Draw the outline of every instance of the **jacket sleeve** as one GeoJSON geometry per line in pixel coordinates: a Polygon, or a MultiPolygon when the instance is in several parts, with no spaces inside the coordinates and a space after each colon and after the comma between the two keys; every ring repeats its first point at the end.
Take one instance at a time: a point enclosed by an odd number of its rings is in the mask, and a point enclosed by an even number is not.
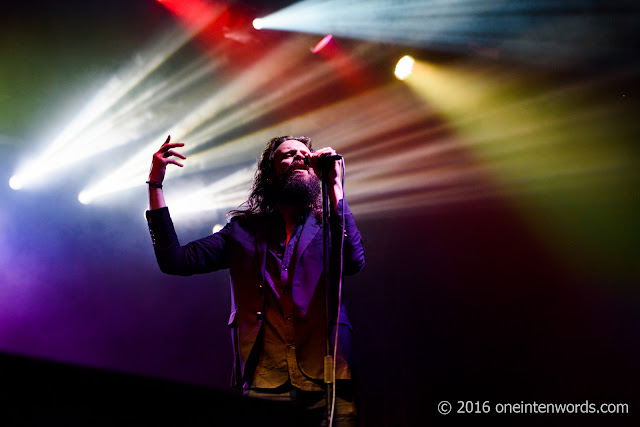
{"type": "Polygon", "coordinates": [[[146,211],[146,216],[152,240],[157,261],[161,271],[167,274],[187,276],[195,274],[206,273],[229,267],[228,252],[228,242],[232,223],[227,224],[221,231],[206,237],[181,246],[176,233],[167,207],[146,211]]]}
{"type": "MultiPolygon", "coordinates": [[[[363,269],[365,262],[365,253],[361,235],[356,225],[355,220],[345,199],[342,199],[338,204],[338,212],[344,213],[344,235],[343,258],[343,274],[348,275],[355,274],[363,269]]],[[[342,216],[333,217],[332,224],[332,236],[333,244],[339,244],[339,240],[334,240],[334,238],[339,238],[342,231],[342,216]]]]}

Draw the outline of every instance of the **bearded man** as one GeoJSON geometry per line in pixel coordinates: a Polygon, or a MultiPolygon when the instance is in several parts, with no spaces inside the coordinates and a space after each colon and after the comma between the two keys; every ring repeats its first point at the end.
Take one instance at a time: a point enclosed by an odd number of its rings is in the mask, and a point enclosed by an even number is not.
{"type": "MultiPolygon", "coordinates": [[[[232,386],[242,390],[246,396],[274,400],[294,401],[306,409],[320,425],[327,420],[323,416],[326,406],[324,376],[324,362],[326,339],[325,303],[326,293],[323,251],[321,176],[321,165],[328,157],[337,155],[329,146],[314,152],[310,138],[302,136],[282,136],[270,140],[262,153],[248,200],[230,214],[230,221],[218,232],[183,246],[179,243],[162,192],[162,184],[168,163],[183,167],[179,160],[187,157],[174,150],[185,145],[170,142],[170,137],[154,155],[148,183],[150,207],[147,218],[159,267],[164,273],[186,276],[229,268],[231,289],[231,310],[229,322],[234,353],[234,362],[232,386]]],[[[364,251],[361,237],[343,194],[341,162],[336,162],[326,169],[330,210],[329,221],[333,236],[331,244],[331,257],[342,256],[342,272],[349,275],[358,272],[364,267],[364,251]]],[[[337,396],[336,407],[336,425],[356,425],[357,414],[351,379],[351,327],[345,307],[341,305],[337,318],[330,322],[331,338],[338,327],[337,350],[334,355],[337,396]]]]}

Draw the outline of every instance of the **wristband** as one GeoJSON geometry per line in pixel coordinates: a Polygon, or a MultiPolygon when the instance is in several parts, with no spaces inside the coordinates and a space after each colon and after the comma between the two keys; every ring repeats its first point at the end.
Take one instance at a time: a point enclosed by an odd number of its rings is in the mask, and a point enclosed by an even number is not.
{"type": "Polygon", "coordinates": [[[162,189],[163,187],[162,183],[157,182],[153,181],[146,181],[146,182],[150,187],[155,188],[162,189]]]}

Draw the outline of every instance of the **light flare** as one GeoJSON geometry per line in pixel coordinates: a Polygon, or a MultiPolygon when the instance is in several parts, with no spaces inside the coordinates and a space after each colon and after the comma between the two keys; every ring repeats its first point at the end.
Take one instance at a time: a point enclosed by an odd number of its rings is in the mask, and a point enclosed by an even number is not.
{"type": "Polygon", "coordinates": [[[638,154],[635,148],[640,127],[631,117],[628,107],[611,93],[611,89],[629,83],[638,70],[606,73],[593,78],[584,77],[570,84],[551,83],[537,76],[474,61],[448,65],[417,61],[411,78],[405,81],[410,88],[445,119],[473,156],[479,160],[501,195],[511,201],[540,231],[560,257],[569,257],[575,264],[605,271],[614,276],[629,275],[633,257],[640,257],[637,244],[629,231],[637,228],[634,212],[638,213],[638,198],[634,194],[640,178],[636,165],[638,154]],[[612,242],[604,248],[602,241],[612,242]]]}
{"type": "Polygon", "coordinates": [[[395,69],[394,73],[396,77],[400,80],[404,80],[410,76],[412,71],[415,60],[411,56],[407,55],[401,58],[398,62],[395,69]]]}
{"type": "Polygon", "coordinates": [[[321,51],[330,42],[332,38],[332,34],[329,34],[324,37],[313,47],[312,51],[313,55],[321,51]]]}
{"type": "Polygon", "coordinates": [[[155,44],[143,54],[138,54],[102,87],[47,148],[19,168],[12,178],[15,187],[24,188],[43,182],[42,177],[63,169],[113,148],[135,141],[149,131],[150,126],[157,126],[161,122],[153,116],[151,107],[160,105],[165,99],[196,79],[200,79],[213,68],[209,65],[199,67],[182,75],[185,79],[172,88],[164,86],[165,94],[153,97],[164,89],[161,82],[156,88],[149,89],[141,94],[136,93],[165,62],[189,40],[190,35],[182,31],[174,31],[157,40],[155,44]]]}
{"type": "MultiPolygon", "coordinates": [[[[282,44],[269,53],[254,67],[246,71],[204,100],[169,128],[151,137],[145,147],[132,155],[118,168],[97,182],[90,184],[83,190],[85,199],[93,200],[121,191],[144,185],[151,156],[160,146],[166,135],[171,135],[172,141],[186,144],[180,151],[188,157],[188,166],[183,169],[173,168],[167,179],[173,179],[184,175],[241,163],[256,158],[265,142],[273,136],[263,131],[257,139],[255,133],[239,138],[219,142],[211,148],[205,147],[227,132],[248,125],[258,117],[270,111],[276,111],[286,104],[306,96],[339,78],[330,64],[321,63],[305,72],[299,72],[304,56],[294,55],[304,44],[300,38],[295,38],[282,44]],[[276,78],[284,82],[272,90],[263,90],[276,78]],[[256,93],[263,93],[260,97],[250,96],[256,93]]],[[[373,46],[357,50],[357,56],[374,58],[381,53],[372,52],[373,46]]],[[[278,127],[295,128],[287,123],[278,127]]]]}
{"type": "Polygon", "coordinates": [[[598,60],[625,52],[629,55],[635,54],[636,47],[631,41],[615,39],[614,31],[622,30],[634,35],[638,22],[630,2],[608,2],[606,7],[597,8],[593,0],[538,1],[520,0],[492,0],[479,2],[470,0],[406,0],[401,2],[388,0],[355,0],[347,2],[340,0],[302,0],[261,18],[259,28],[313,34],[332,34],[336,37],[423,48],[439,52],[472,54],[494,59],[498,58],[530,64],[567,67],[598,60]]]}

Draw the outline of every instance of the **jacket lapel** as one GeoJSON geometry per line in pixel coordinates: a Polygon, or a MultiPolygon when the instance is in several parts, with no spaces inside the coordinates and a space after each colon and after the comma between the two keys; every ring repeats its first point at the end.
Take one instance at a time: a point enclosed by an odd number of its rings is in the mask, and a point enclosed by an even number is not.
{"type": "Polygon", "coordinates": [[[313,214],[309,214],[303,227],[300,237],[298,241],[293,260],[292,265],[298,265],[299,260],[309,244],[313,239],[317,233],[321,228],[320,224],[318,224],[313,214]]]}

